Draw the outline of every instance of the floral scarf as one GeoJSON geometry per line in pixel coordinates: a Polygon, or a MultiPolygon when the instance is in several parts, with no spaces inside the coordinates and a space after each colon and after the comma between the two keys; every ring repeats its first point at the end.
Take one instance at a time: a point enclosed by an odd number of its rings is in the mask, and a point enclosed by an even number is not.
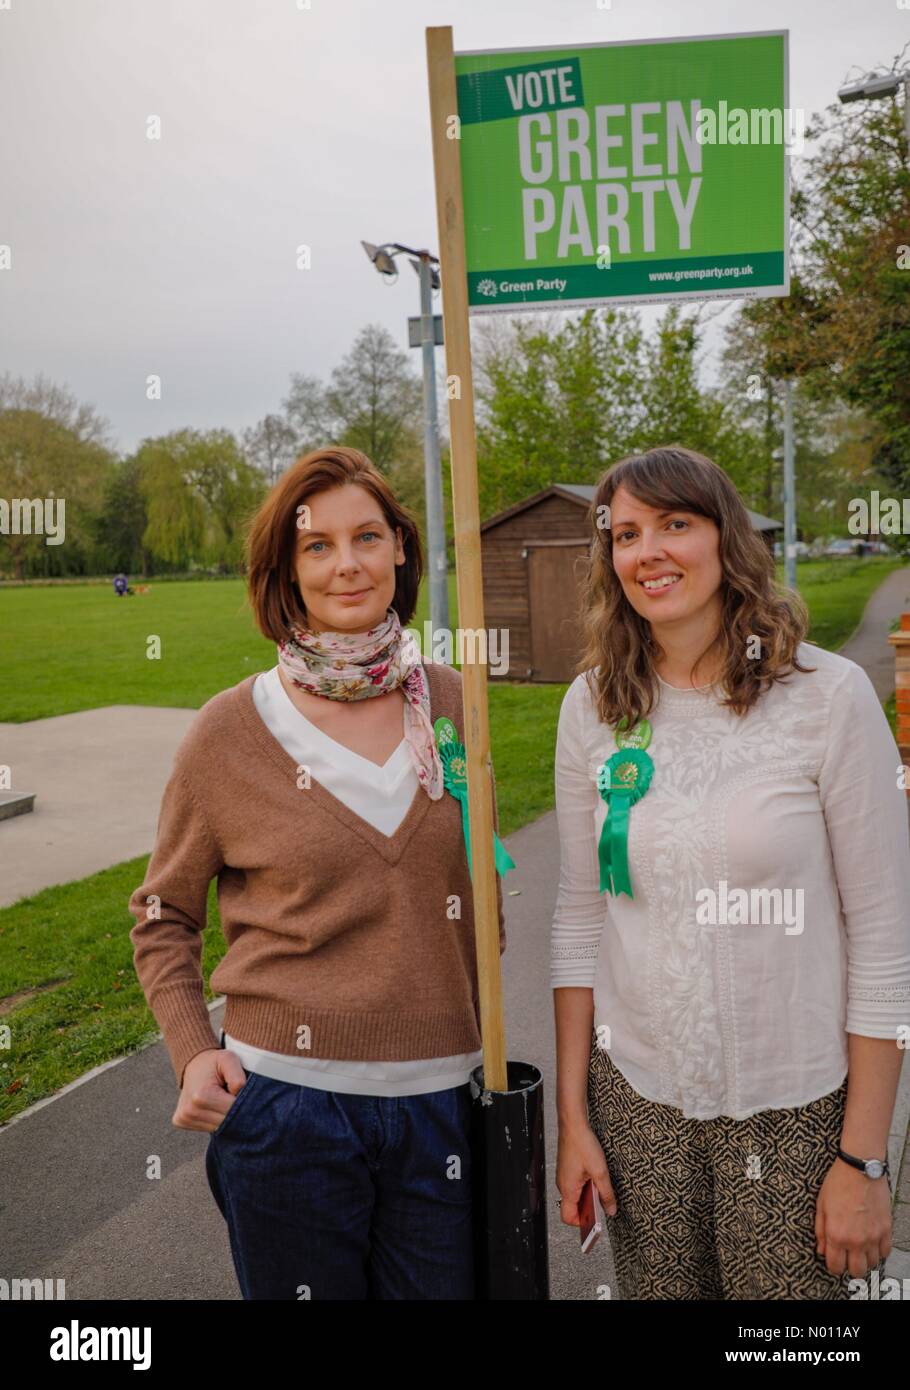
{"type": "Polygon", "coordinates": [[[313,632],[308,629],[295,629],[290,639],[278,644],[278,662],[288,679],[300,689],[335,700],[358,700],[376,697],[400,687],[406,698],[404,717],[405,736],[419,781],[433,801],[443,797],[443,771],[431,721],[428,683],[414,635],[402,630],[397,612],[390,606],[382,623],[365,633],[313,632]]]}

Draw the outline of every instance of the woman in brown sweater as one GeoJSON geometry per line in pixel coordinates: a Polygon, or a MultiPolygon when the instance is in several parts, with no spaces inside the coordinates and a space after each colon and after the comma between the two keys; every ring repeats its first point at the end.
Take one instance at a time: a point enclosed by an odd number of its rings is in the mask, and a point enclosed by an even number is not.
{"type": "MultiPolygon", "coordinates": [[[[447,716],[463,743],[461,677],[452,668],[423,661],[405,625],[413,615],[424,561],[415,522],[364,454],[337,447],[303,456],[275,485],[251,523],[247,546],[249,595],[259,630],[278,644],[278,665],[217,694],[203,706],[178,749],[161,806],[156,842],[145,880],[130,898],[135,967],[167,1045],[180,1093],[173,1124],[210,1133],[205,1163],[211,1191],[226,1221],[241,1293],[248,1299],[472,1298],[473,1282],[468,1077],[481,1060],[471,885],[458,800],[445,790],[433,723],[447,716]],[[215,876],[227,952],[212,975],[211,988],[228,996],[219,1047],[211,1031],[200,966],[208,887],[215,876]]],[[[498,882],[501,950],[504,944],[501,886],[498,882]]]]}

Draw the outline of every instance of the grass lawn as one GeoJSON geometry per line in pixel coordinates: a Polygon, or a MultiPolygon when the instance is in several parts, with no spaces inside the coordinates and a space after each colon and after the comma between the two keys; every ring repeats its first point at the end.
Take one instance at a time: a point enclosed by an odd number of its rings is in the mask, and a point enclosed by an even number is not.
{"type": "MultiPolygon", "coordinates": [[[[902,561],[893,557],[870,557],[866,559],[834,559],[800,562],[797,567],[797,582],[800,593],[810,610],[810,640],[829,650],[837,651],[858,626],[867,601],[878,586],[893,570],[901,568],[902,561]]],[[[783,565],[778,565],[778,581],[784,583],[783,565]]]]}
{"type": "MultiPolygon", "coordinates": [[[[196,708],[218,691],[275,662],[274,647],[255,631],[240,581],[154,583],[148,595],[119,600],[103,585],[0,589],[0,659],[6,678],[0,697],[0,721],[19,722],[118,702],[196,708]],[[161,637],[161,660],[148,660],[144,652],[150,635],[161,637]]],[[[104,1061],[134,1051],[158,1034],[133,970],[128,897],[144,876],[147,854],[80,881],[42,891],[0,911],[0,1024],[12,1027],[12,1047],[0,1065],[0,1123],[104,1061]]],[[[491,685],[489,703],[501,833],[505,836],[553,806],[553,760],[558,712],[567,685],[491,685]]],[[[855,630],[868,597],[898,562],[878,558],[800,563],[797,578],[812,615],[811,637],[821,645],[836,650],[855,630]]],[[[213,884],[202,960],[206,982],[225,950],[213,884]]],[[[412,624],[420,630],[429,613],[425,589],[412,624]]],[[[451,624],[458,623],[454,575],[450,579],[451,624]]]]}
{"type": "MultiPolygon", "coordinates": [[[[276,663],[275,646],[256,630],[242,580],[156,582],[152,578],[148,594],[117,598],[109,586],[93,585],[0,589],[0,658],[5,677],[0,695],[0,721],[18,722],[115,704],[135,704],[194,708],[254,671],[267,669],[276,663]],[[160,659],[150,659],[146,654],[151,636],[160,638],[160,659]]],[[[428,593],[424,585],[413,624],[420,632],[429,613],[428,593]]],[[[450,577],[451,612],[458,612],[454,578],[450,577]]]]}

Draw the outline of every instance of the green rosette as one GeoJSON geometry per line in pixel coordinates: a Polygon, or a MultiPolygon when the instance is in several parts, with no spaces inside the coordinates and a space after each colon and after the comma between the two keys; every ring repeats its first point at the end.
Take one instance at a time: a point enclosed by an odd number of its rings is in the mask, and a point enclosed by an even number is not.
{"type": "MultiPolygon", "coordinates": [[[[443,777],[445,789],[460,802],[463,834],[468,862],[469,874],[472,876],[465,747],[457,739],[457,732],[451,721],[441,717],[434,724],[437,745],[443,770],[443,777]]],[[[494,859],[496,871],[501,877],[516,865],[494,831],[494,859]]]]}
{"type": "Polygon", "coordinates": [[[628,834],[630,810],[648,790],[655,769],[649,754],[642,749],[628,748],[616,752],[598,770],[597,786],[607,806],[607,814],[601,833],[598,849],[600,869],[600,892],[606,891],[616,896],[625,893],[633,897],[628,865],[628,834]]]}

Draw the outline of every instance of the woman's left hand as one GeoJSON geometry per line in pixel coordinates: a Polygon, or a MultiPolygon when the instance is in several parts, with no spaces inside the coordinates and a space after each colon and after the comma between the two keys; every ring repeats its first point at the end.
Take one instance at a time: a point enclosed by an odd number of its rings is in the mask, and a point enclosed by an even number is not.
{"type": "Polygon", "coordinates": [[[862,1172],[836,1159],[824,1180],[817,1199],[815,1228],[817,1240],[817,1253],[823,1257],[830,1273],[838,1275],[848,1272],[853,1277],[862,1278],[891,1253],[891,1195],[887,1178],[869,1179],[862,1172]]]}

